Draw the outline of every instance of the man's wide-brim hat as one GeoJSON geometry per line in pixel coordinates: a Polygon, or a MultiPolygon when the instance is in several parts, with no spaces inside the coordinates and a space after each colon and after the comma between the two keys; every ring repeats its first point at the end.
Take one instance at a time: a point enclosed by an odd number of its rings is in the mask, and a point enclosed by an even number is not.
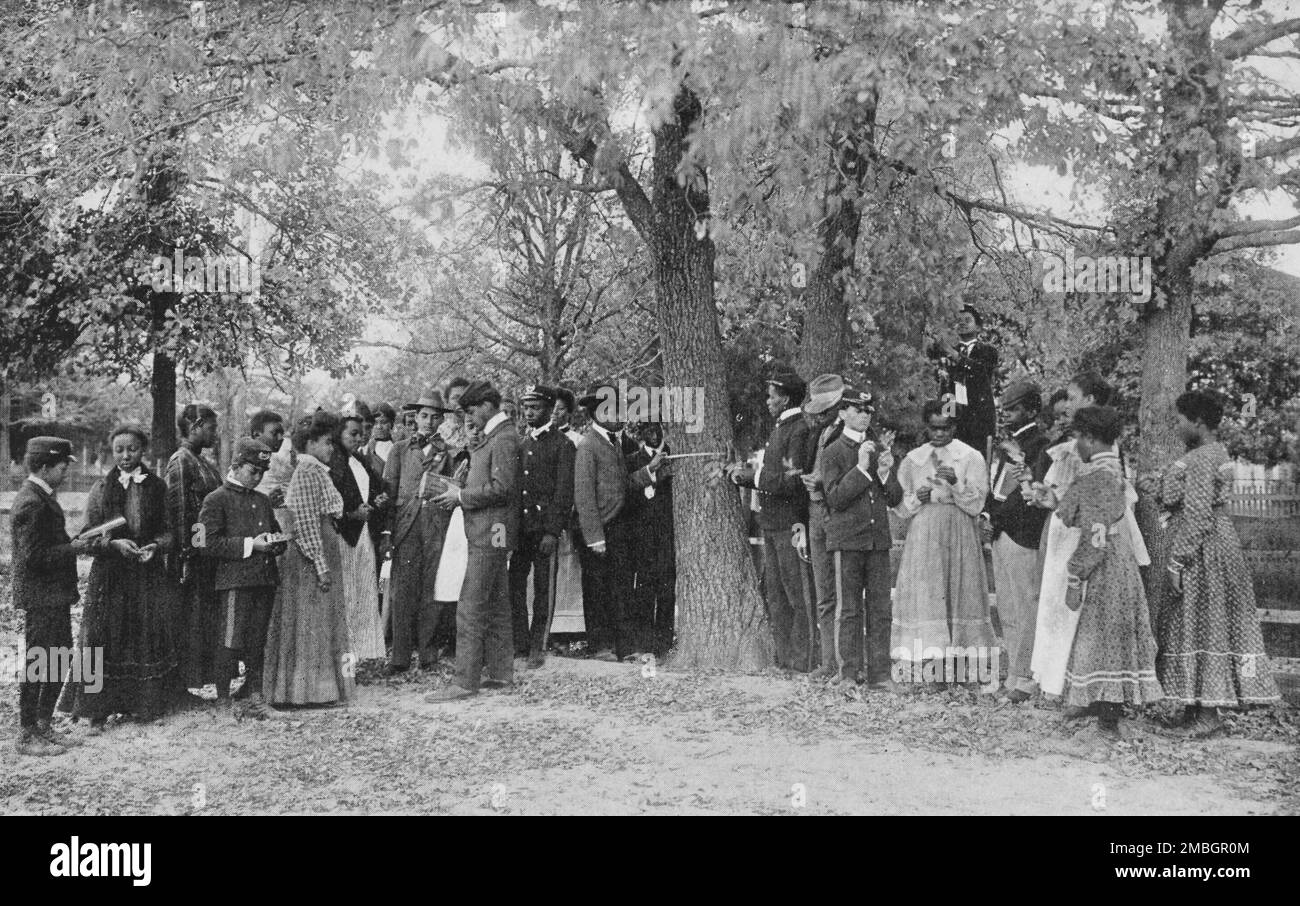
{"type": "Polygon", "coordinates": [[[587,392],[577,399],[577,405],[585,409],[592,409],[607,400],[616,401],[618,397],[618,390],[616,386],[607,382],[592,385],[587,392]]]}
{"type": "Polygon", "coordinates": [[[844,393],[845,387],[842,377],[837,374],[824,374],[815,378],[808,386],[808,398],[803,407],[805,412],[813,415],[822,413],[840,403],[844,393]]]}
{"type": "Polygon", "coordinates": [[[455,411],[444,404],[443,397],[439,391],[434,390],[424,394],[416,401],[411,403],[407,403],[402,407],[404,411],[417,411],[424,408],[432,408],[444,413],[455,411]]]}

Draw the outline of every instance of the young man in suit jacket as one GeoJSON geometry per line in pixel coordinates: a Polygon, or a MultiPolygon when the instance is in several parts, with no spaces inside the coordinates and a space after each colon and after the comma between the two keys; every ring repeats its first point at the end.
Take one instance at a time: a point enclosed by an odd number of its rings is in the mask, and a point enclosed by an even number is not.
{"type": "Polygon", "coordinates": [[[24,461],[29,474],[14,499],[11,515],[13,550],[13,599],[15,608],[26,612],[22,679],[19,689],[20,734],[16,749],[21,755],[55,756],[81,741],[53,729],[51,722],[62,680],[53,667],[56,650],[72,650],[70,609],[79,599],[76,556],[91,551],[89,542],[68,537],[64,514],[55,496],[64,479],[70,462],[75,462],[70,440],[44,436],[28,440],[24,461]]]}
{"type": "Polygon", "coordinates": [[[408,670],[413,651],[418,650],[421,670],[431,670],[437,661],[436,634],[446,609],[455,607],[435,599],[436,575],[451,513],[436,503],[453,471],[452,455],[437,429],[447,411],[440,393],[433,391],[403,409],[415,412],[416,434],[394,444],[385,467],[384,486],[393,500],[387,529],[381,535],[379,558],[392,551],[392,570],[389,590],[392,649],[387,676],[408,670]]]}
{"type": "Polygon", "coordinates": [[[509,567],[514,654],[526,658],[529,669],[539,668],[544,662],[544,642],[549,623],[554,594],[554,582],[558,565],[556,555],[561,534],[568,525],[572,514],[575,448],[566,435],[551,422],[557,393],[550,387],[537,385],[527,388],[520,401],[529,431],[521,439],[521,531],[519,547],[511,556],[509,567]],[[531,628],[527,619],[527,584],[530,571],[533,576],[534,601],[531,628]]]}
{"type": "Polygon", "coordinates": [[[784,372],[768,382],[768,410],[777,419],[757,470],[744,466],[731,468],[730,479],[737,485],[758,491],[758,521],[764,537],[764,583],[768,616],[773,632],[777,666],[802,672],[814,669],[816,628],[811,574],[799,557],[794,544],[795,525],[806,531],[808,512],[808,494],[801,477],[807,470],[808,425],[800,408],[806,394],[806,384],[796,373],[784,372]]]}
{"type": "Polygon", "coordinates": [[[631,655],[636,641],[628,624],[626,608],[632,593],[634,531],[625,514],[628,493],[640,493],[654,482],[655,473],[663,463],[662,455],[655,456],[644,466],[628,472],[620,431],[624,425],[618,416],[617,390],[611,385],[601,385],[577,401],[587,413],[591,424],[578,444],[575,456],[574,500],[580,529],[576,538],[582,570],[584,622],[589,650],[601,661],[619,661],[631,655]]]}
{"type": "Polygon", "coordinates": [[[447,511],[462,506],[469,551],[469,559],[457,611],[456,683],[425,698],[430,703],[450,702],[478,694],[485,667],[490,687],[508,686],[513,680],[511,617],[507,566],[509,555],[518,546],[520,511],[520,472],[519,435],[514,425],[501,410],[501,395],[489,382],[477,381],[468,384],[458,402],[463,413],[484,432],[484,442],[471,452],[469,472],[463,489],[453,484],[437,500],[447,511]]]}
{"type": "Polygon", "coordinates": [[[838,438],[825,449],[822,468],[828,517],[826,546],[834,555],[837,592],[834,628],[840,669],[837,681],[865,681],[876,691],[890,688],[891,668],[890,638],[892,617],[890,552],[892,541],[887,508],[899,505],[903,496],[892,451],[869,432],[875,407],[872,395],[865,390],[845,391],[841,405],[844,426],[838,438]]]}
{"type": "Polygon", "coordinates": [[[1008,388],[1001,401],[1001,413],[1010,438],[997,446],[991,466],[990,492],[979,524],[984,538],[992,543],[995,587],[997,591],[997,608],[1010,668],[1004,693],[1014,704],[1028,700],[1037,689],[1030,667],[1035,637],[1041,570],[1038,552],[1043,526],[1050,512],[1044,508],[1030,505],[1023,496],[1022,481],[1043,481],[1051,461],[1045,454],[1050,441],[1037,422],[1042,401],[1040,387],[1029,381],[1018,381],[1008,388]]]}
{"type": "Polygon", "coordinates": [[[939,365],[940,394],[951,394],[956,407],[956,437],[973,448],[983,456],[987,456],[987,446],[996,429],[996,410],[993,385],[998,364],[998,353],[995,347],[978,339],[983,319],[973,306],[967,305],[959,312],[956,331],[959,341],[955,346],[945,341],[935,341],[928,353],[939,365]]]}
{"type": "Polygon", "coordinates": [[[204,533],[194,544],[201,555],[217,560],[216,587],[220,604],[219,637],[222,648],[216,675],[217,699],[230,703],[230,687],[241,659],[246,665],[246,676],[240,697],[249,699],[248,708],[234,711],[237,717],[250,716],[260,720],[274,715],[262,694],[262,673],[267,634],[279,578],[275,556],[285,550],[288,542],[278,539],[280,531],[270,499],[256,490],[273,457],[271,448],[253,437],[244,437],[237,440],[231,467],[223,485],[205,498],[198,517],[204,533]]]}

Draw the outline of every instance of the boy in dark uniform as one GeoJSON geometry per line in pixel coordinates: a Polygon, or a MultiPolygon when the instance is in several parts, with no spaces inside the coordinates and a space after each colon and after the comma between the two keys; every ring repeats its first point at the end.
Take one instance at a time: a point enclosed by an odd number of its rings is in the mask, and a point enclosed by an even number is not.
{"type": "Polygon", "coordinates": [[[262,673],[266,637],[279,578],[275,557],[286,548],[269,499],[255,490],[271,461],[272,449],[253,437],[242,437],[236,444],[232,466],[222,486],[207,496],[198,515],[203,531],[194,546],[205,556],[217,559],[216,584],[220,605],[219,620],[222,650],[217,672],[217,697],[228,700],[238,661],[242,660],[246,668],[245,681],[240,697],[248,699],[247,707],[235,710],[236,717],[250,716],[260,720],[273,715],[262,694],[262,673]]]}
{"type": "Polygon", "coordinates": [[[29,474],[15,498],[11,514],[13,549],[13,595],[15,608],[26,611],[23,669],[24,673],[20,687],[20,736],[16,748],[21,755],[54,756],[81,742],[51,728],[51,720],[60,690],[61,676],[55,675],[53,650],[72,648],[70,609],[79,597],[75,557],[90,550],[89,541],[69,539],[64,514],[55,496],[66,475],[68,463],[75,461],[70,440],[45,436],[28,440],[24,462],[29,474]],[[43,652],[43,656],[33,659],[32,651],[43,652]]]}
{"type": "Polygon", "coordinates": [[[544,664],[544,643],[552,606],[557,565],[556,554],[561,533],[568,525],[573,508],[575,446],[551,420],[557,394],[553,388],[537,385],[527,388],[521,400],[528,431],[520,440],[521,474],[521,530],[519,547],[511,554],[509,569],[514,652],[517,657],[527,657],[530,670],[544,664]],[[527,583],[530,571],[533,576],[534,599],[531,628],[527,620],[527,583]]]}
{"type": "Polygon", "coordinates": [[[839,663],[838,681],[865,681],[877,692],[891,689],[890,635],[892,614],[890,553],[892,541],[887,508],[897,506],[904,498],[890,444],[879,441],[869,429],[875,409],[872,393],[862,390],[845,390],[841,400],[843,427],[838,438],[825,448],[821,464],[827,513],[826,546],[834,558],[836,586],[836,615],[833,626],[839,663]]]}

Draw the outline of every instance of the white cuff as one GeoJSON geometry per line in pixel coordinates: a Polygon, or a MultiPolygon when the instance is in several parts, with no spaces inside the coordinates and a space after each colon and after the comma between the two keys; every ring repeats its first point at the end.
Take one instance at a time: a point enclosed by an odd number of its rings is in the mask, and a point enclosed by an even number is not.
{"type": "Polygon", "coordinates": [[[251,537],[246,537],[243,539],[244,543],[244,547],[243,558],[250,558],[253,551],[253,547],[254,539],[251,537]]]}

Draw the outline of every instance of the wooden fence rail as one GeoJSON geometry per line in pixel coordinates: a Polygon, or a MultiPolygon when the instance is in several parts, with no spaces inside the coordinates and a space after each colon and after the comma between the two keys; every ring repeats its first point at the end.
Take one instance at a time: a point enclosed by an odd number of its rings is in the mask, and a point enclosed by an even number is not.
{"type": "Polygon", "coordinates": [[[1236,479],[1229,503],[1230,515],[1260,518],[1282,518],[1300,516],[1300,486],[1296,482],[1259,479],[1236,479]]]}

